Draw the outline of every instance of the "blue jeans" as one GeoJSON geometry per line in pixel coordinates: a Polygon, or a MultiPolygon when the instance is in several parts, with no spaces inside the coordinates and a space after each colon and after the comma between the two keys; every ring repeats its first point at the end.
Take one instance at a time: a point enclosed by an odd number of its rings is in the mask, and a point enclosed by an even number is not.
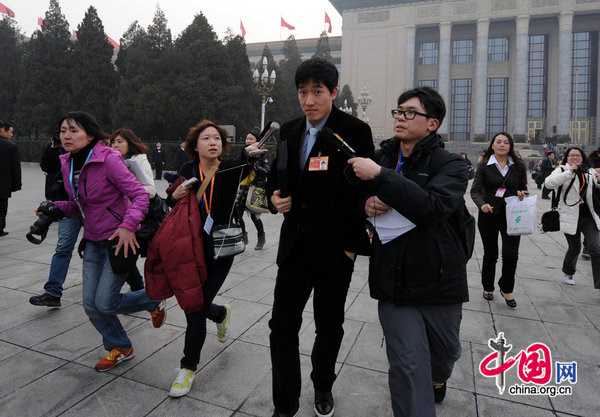
{"type": "Polygon", "coordinates": [[[126,348],[131,347],[131,342],[116,314],[139,312],[145,310],[151,312],[155,310],[159,303],[148,298],[145,290],[134,291],[127,293],[119,293],[129,273],[119,274],[113,273],[108,256],[109,243],[105,241],[95,242],[88,241],[86,247],[83,260],[83,286],[82,293],[84,309],[91,322],[102,336],[105,349],[109,351],[117,347],[126,348]]]}
{"type": "Polygon", "coordinates": [[[56,246],[55,253],[52,258],[49,276],[44,288],[45,292],[52,296],[60,298],[62,296],[64,280],[65,281],[73,251],[82,225],[82,219],[79,215],[71,219],[65,218],[61,219],[58,223],[58,241],[56,246]]]}

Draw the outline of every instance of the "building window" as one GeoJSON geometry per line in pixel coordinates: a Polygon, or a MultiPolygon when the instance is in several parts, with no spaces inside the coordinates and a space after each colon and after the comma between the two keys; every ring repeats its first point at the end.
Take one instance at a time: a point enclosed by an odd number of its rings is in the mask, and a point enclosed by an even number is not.
{"type": "Polygon", "coordinates": [[[450,125],[451,139],[456,140],[470,140],[471,110],[471,103],[472,83],[472,79],[452,79],[451,100],[451,116],[450,125]]]}
{"type": "Polygon", "coordinates": [[[546,117],[547,81],[547,45],[548,39],[547,35],[531,35],[529,38],[529,47],[528,58],[529,64],[528,71],[527,118],[542,119],[546,117]]]}
{"type": "Polygon", "coordinates": [[[425,86],[430,87],[437,91],[437,80],[419,80],[418,83],[418,87],[423,87],[425,86]]]}
{"type": "Polygon", "coordinates": [[[419,49],[419,65],[425,65],[438,64],[438,42],[425,42],[420,44],[419,49]]]}
{"type": "Polygon", "coordinates": [[[492,62],[509,61],[509,37],[499,37],[497,38],[488,38],[488,61],[492,62]]]}
{"type": "Polygon", "coordinates": [[[594,117],[596,113],[597,103],[596,96],[593,92],[597,91],[598,67],[598,32],[573,32],[572,51],[571,111],[571,118],[581,118],[594,117]]]}
{"type": "Polygon", "coordinates": [[[473,60],[473,40],[454,40],[453,43],[453,63],[471,63],[473,60]]]}
{"type": "Polygon", "coordinates": [[[488,78],[487,83],[486,123],[486,135],[489,141],[497,132],[503,132],[507,130],[508,96],[508,78],[488,78]]]}

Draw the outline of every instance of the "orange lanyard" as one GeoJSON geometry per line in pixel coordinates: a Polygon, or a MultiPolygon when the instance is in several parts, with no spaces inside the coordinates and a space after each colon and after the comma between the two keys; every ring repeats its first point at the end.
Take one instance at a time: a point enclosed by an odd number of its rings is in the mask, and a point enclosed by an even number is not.
{"type": "MultiPolygon", "coordinates": [[[[214,183],[215,181],[214,176],[212,180],[211,178],[211,187],[210,196],[208,204],[207,205],[206,192],[204,192],[202,199],[204,202],[207,213],[208,214],[210,213],[212,204],[212,200],[214,188],[214,183]]],[[[201,163],[199,163],[199,170],[201,183],[204,179],[204,176],[202,170],[201,163]]]]}

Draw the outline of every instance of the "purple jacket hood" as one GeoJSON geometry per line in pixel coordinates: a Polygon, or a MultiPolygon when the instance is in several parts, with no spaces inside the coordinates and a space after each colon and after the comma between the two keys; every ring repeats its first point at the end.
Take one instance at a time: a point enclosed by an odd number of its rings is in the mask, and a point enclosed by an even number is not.
{"type": "MultiPolygon", "coordinates": [[[[138,230],[146,212],[149,202],[149,195],[135,177],[130,173],[118,151],[98,142],[94,147],[90,158],[80,171],[78,182],[78,200],[84,215],[84,233],[83,237],[91,241],[99,241],[108,239],[119,227],[124,227],[134,232],[138,230]]],[[[71,153],[67,153],[60,156],[62,174],[66,190],[69,196],[69,201],[58,201],[54,203],[70,218],[79,215],[80,211],[75,203],[70,181],[71,153]]]]}

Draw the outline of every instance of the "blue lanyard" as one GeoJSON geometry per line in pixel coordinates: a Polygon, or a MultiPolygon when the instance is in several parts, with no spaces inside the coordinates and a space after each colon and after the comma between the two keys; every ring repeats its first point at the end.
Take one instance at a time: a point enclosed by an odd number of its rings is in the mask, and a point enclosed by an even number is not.
{"type": "MultiPolygon", "coordinates": [[[[73,186],[73,158],[71,158],[70,167],[70,171],[69,180],[74,200],[76,203],[78,200],[78,198],[79,186],[76,193],[73,186]]],[[[92,155],[94,149],[92,148],[88,154],[83,166],[82,165],[82,169],[88,161],[92,155]]]]}
{"type": "Polygon", "coordinates": [[[399,173],[400,173],[402,166],[404,163],[402,160],[402,156],[401,149],[399,146],[398,157],[398,162],[396,168],[396,172],[399,173]]]}

